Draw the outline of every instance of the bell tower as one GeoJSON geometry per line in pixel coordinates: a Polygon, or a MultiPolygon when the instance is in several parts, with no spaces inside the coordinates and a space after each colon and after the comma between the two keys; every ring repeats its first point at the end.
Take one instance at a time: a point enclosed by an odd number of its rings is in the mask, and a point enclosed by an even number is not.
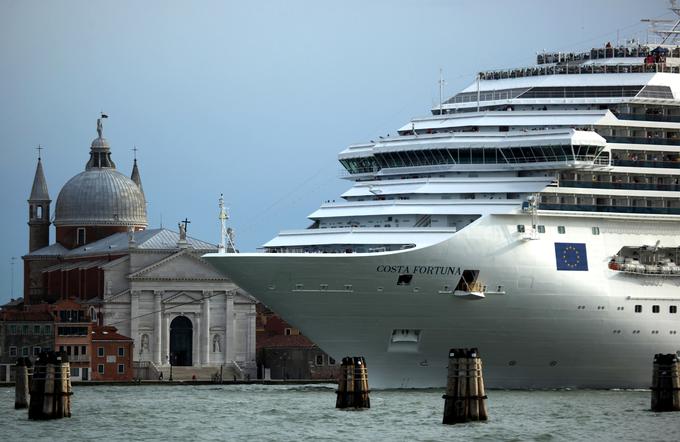
{"type": "Polygon", "coordinates": [[[50,207],[51,200],[48,193],[47,185],[43,170],[40,153],[41,148],[39,147],[38,161],[30,196],[28,200],[29,208],[29,253],[49,245],[50,207]]]}

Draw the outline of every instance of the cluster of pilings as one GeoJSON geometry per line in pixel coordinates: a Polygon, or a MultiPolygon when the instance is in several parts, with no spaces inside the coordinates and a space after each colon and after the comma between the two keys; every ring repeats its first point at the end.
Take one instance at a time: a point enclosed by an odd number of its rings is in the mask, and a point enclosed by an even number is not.
{"type": "Polygon", "coordinates": [[[71,417],[71,398],[72,392],[69,361],[64,353],[44,352],[39,355],[34,367],[30,391],[28,414],[29,419],[36,420],[59,419],[65,417],[71,417]]]}
{"type": "Polygon", "coordinates": [[[474,421],[486,421],[488,417],[484,384],[482,373],[482,363],[477,348],[450,349],[449,359],[446,394],[442,396],[445,400],[443,424],[453,424],[474,421]]]}
{"type": "Polygon", "coordinates": [[[342,409],[349,408],[361,409],[366,408],[370,408],[370,404],[367,369],[364,357],[346,357],[342,359],[341,376],[338,382],[338,386],[336,404],[336,408],[342,409]]]}
{"type": "Polygon", "coordinates": [[[660,412],[667,411],[680,411],[680,365],[677,354],[655,354],[653,362],[652,390],[651,407],[652,411],[660,412]]]}

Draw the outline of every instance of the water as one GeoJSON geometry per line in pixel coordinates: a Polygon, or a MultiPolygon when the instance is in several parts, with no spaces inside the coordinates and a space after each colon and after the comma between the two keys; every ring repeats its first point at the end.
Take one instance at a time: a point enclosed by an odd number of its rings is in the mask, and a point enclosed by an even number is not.
{"type": "Polygon", "coordinates": [[[488,391],[489,422],[446,426],[441,424],[444,403],[442,390],[388,390],[371,392],[371,410],[347,411],[335,409],[335,386],[270,386],[248,385],[210,386],[162,386],[75,386],[71,419],[40,422],[27,421],[27,410],[14,410],[14,388],[0,388],[0,440],[22,441],[45,440],[134,440],[157,441],[180,440],[325,441],[364,441],[387,440],[393,441],[496,440],[510,441],[603,440],[677,441],[680,430],[680,413],[654,413],[650,412],[650,392],[644,391],[488,391]]]}

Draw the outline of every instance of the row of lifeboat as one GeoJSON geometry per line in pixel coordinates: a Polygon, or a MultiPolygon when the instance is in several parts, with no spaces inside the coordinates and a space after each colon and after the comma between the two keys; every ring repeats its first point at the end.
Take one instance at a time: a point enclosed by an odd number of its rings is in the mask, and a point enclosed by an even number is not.
{"type": "Polygon", "coordinates": [[[680,256],[680,248],[669,248],[659,247],[659,241],[653,246],[629,247],[624,247],[615,255],[611,259],[608,264],[609,269],[633,274],[665,276],[680,276],[680,265],[678,265],[680,256]]]}

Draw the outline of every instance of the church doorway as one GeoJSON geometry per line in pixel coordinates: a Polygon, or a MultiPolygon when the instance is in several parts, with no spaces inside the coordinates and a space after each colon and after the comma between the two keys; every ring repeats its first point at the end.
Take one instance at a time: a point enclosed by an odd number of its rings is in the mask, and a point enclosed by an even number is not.
{"type": "Polygon", "coordinates": [[[170,323],[170,364],[176,366],[192,366],[192,346],[193,330],[191,320],[184,316],[178,316],[170,323]]]}

